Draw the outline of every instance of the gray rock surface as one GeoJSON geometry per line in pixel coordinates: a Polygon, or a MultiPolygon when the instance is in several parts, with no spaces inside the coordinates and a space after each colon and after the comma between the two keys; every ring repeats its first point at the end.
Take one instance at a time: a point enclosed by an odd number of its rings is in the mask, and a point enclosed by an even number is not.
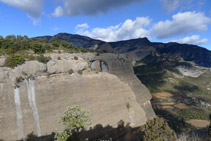
{"type": "Polygon", "coordinates": [[[192,68],[183,66],[178,66],[176,67],[180,72],[181,73],[185,76],[195,77],[199,77],[203,72],[196,68],[192,68]]]}
{"type": "Polygon", "coordinates": [[[16,67],[10,71],[10,78],[11,80],[15,80],[16,78],[17,77],[24,76],[25,72],[27,76],[31,75],[35,76],[42,75],[45,71],[46,73],[47,69],[46,65],[37,61],[28,61],[23,64],[16,67]]]}
{"type": "Polygon", "coordinates": [[[1,83],[7,80],[9,76],[8,68],[6,68],[0,67],[0,83],[1,83]]]}
{"type": "Polygon", "coordinates": [[[5,63],[5,58],[0,58],[0,67],[4,65],[5,63]]]}
{"type": "Polygon", "coordinates": [[[150,103],[151,95],[146,87],[134,75],[132,66],[129,60],[124,55],[104,54],[97,56],[93,53],[87,53],[85,54],[46,54],[46,56],[51,56],[52,60],[47,65],[34,61],[27,62],[24,64],[13,69],[5,68],[0,68],[0,138],[6,140],[16,140],[21,138],[22,134],[24,139],[29,134],[33,132],[36,136],[39,134],[43,136],[48,135],[57,129],[62,131],[63,127],[58,124],[58,121],[68,106],[79,105],[83,108],[91,111],[92,127],[99,124],[104,127],[108,125],[113,127],[117,127],[119,121],[123,120],[125,124],[129,123],[133,128],[142,125],[147,122],[146,121],[156,117],[150,103]],[[81,75],[74,73],[70,75],[66,73],[71,67],[75,71],[87,68],[93,61],[98,61],[98,67],[103,69],[106,65],[106,72],[95,72],[85,73],[81,75]],[[19,75],[22,75],[23,72],[34,75],[36,79],[31,83],[28,84],[26,80],[20,83],[20,88],[14,90],[14,78],[19,75]],[[47,78],[46,74],[47,71],[52,74],[47,78]],[[74,56],[78,56],[78,60],[73,60],[74,56]],[[127,108],[126,104],[130,104],[130,109],[127,108]],[[58,60],[58,56],[62,59],[58,60]]]}
{"type": "Polygon", "coordinates": [[[67,72],[71,69],[75,72],[88,68],[88,63],[84,61],[78,60],[74,60],[70,59],[66,60],[67,59],[63,59],[61,60],[52,60],[47,63],[47,69],[48,73],[53,74],[58,73],[62,73],[67,72]]]}

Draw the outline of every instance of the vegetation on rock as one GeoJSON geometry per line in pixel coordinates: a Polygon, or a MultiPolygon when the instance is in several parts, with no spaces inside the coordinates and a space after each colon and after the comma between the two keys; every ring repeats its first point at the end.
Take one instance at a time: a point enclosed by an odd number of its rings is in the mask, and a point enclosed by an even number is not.
{"type": "Polygon", "coordinates": [[[148,141],[174,141],[176,140],[175,135],[172,129],[169,127],[167,122],[165,122],[165,120],[161,118],[155,118],[155,119],[148,121],[145,125],[141,126],[141,131],[143,140],[148,141]]]}
{"type": "MultiPolygon", "coordinates": [[[[13,68],[20,64],[24,63],[25,60],[37,60],[43,63],[46,63],[51,59],[43,56],[44,55],[40,55],[37,57],[32,54],[41,54],[53,52],[55,50],[70,53],[84,53],[88,52],[88,50],[84,48],[79,48],[75,46],[75,47],[71,44],[66,41],[62,40],[51,39],[49,42],[48,39],[44,38],[45,39],[33,38],[29,38],[26,36],[19,36],[9,35],[4,38],[0,35],[0,55],[9,55],[4,66],[13,68]]],[[[78,60],[78,58],[74,57],[75,60],[78,60]]]]}
{"type": "Polygon", "coordinates": [[[78,70],[78,72],[77,73],[81,75],[82,75],[83,71],[82,70],[78,70]]]}
{"type": "Polygon", "coordinates": [[[62,116],[60,120],[60,124],[64,125],[65,126],[65,130],[61,132],[56,132],[55,137],[56,140],[59,141],[65,141],[70,140],[79,141],[80,139],[80,133],[85,127],[90,125],[91,123],[91,121],[89,117],[90,116],[90,112],[82,109],[81,107],[77,106],[71,106],[73,107],[68,107],[68,109],[64,112],[64,116],[62,116]]]}
{"type": "Polygon", "coordinates": [[[5,66],[8,67],[13,68],[17,66],[18,65],[20,65],[24,63],[25,61],[24,57],[21,56],[17,54],[12,54],[14,55],[10,55],[10,56],[6,58],[5,62],[5,66]]]}
{"type": "Polygon", "coordinates": [[[74,60],[78,60],[78,57],[76,56],[74,56],[74,60]]]}
{"type": "Polygon", "coordinates": [[[41,54],[42,55],[37,56],[36,59],[38,61],[45,64],[52,59],[50,58],[52,57],[45,57],[45,56],[41,54]]]}
{"type": "Polygon", "coordinates": [[[73,69],[69,69],[68,74],[72,75],[70,74],[74,73],[73,69]]]}

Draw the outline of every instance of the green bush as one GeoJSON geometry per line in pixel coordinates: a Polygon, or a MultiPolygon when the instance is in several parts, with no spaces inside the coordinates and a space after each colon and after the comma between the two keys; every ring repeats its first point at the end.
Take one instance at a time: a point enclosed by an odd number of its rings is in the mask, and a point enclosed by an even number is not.
{"type": "Polygon", "coordinates": [[[77,106],[71,106],[73,107],[68,107],[68,108],[65,112],[63,118],[62,116],[59,123],[63,125],[65,125],[65,130],[61,132],[56,132],[55,135],[55,139],[58,141],[65,141],[69,140],[80,141],[80,132],[87,126],[91,125],[91,121],[89,117],[91,112],[83,110],[81,107],[77,106]]]}
{"type": "Polygon", "coordinates": [[[78,72],[77,73],[81,75],[82,75],[83,71],[82,70],[78,70],[78,72]]]}
{"type": "Polygon", "coordinates": [[[25,61],[24,57],[22,57],[22,56],[18,54],[13,54],[15,55],[10,55],[10,56],[6,58],[5,62],[5,66],[8,67],[13,68],[17,66],[18,65],[20,65],[24,63],[25,61]]]}
{"type": "Polygon", "coordinates": [[[68,74],[71,74],[75,72],[71,69],[69,69],[68,74]]]}
{"type": "Polygon", "coordinates": [[[142,140],[147,141],[174,141],[176,140],[175,135],[173,131],[169,126],[167,122],[163,121],[165,120],[161,118],[155,118],[155,119],[148,121],[145,125],[141,126],[141,128],[142,140]]]}
{"type": "Polygon", "coordinates": [[[74,60],[78,60],[78,57],[76,56],[74,56],[74,60]]]}
{"type": "Polygon", "coordinates": [[[25,79],[21,76],[17,77],[16,78],[16,82],[17,84],[23,81],[25,79]]]}
{"type": "Polygon", "coordinates": [[[126,106],[128,110],[130,109],[131,105],[128,103],[127,102],[126,106]]]}
{"type": "Polygon", "coordinates": [[[80,51],[83,53],[87,53],[88,51],[88,50],[84,48],[80,48],[80,51]]]}
{"type": "Polygon", "coordinates": [[[50,58],[52,57],[45,57],[44,55],[40,55],[36,57],[36,60],[40,62],[45,64],[52,59],[50,58]]]}

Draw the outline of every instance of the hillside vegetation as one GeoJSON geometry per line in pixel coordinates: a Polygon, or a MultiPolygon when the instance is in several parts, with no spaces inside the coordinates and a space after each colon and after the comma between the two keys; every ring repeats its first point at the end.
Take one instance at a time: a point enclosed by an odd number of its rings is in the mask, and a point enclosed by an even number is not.
{"type": "Polygon", "coordinates": [[[34,53],[41,54],[39,53],[51,52],[54,50],[63,50],[69,53],[87,52],[87,50],[83,48],[78,48],[67,42],[63,40],[59,40],[53,39],[49,41],[45,38],[43,39],[33,38],[29,38],[26,36],[18,36],[10,35],[3,38],[4,37],[0,36],[0,55],[9,54],[7,55],[18,53],[25,53],[25,51],[31,51],[34,53]]]}
{"type": "Polygon", "coordinates": [[[153,107],[157,115],[164,117],[169,120],[169,125],[178,133],[185,131],[189,131],[186,129],[192,129],[196,128],[188,124],[188,121],[193,119],[204,120],[208,120],[211,112],[211,105],[210,107],[211,99],[211,72],[209,68],[205,68],[197,66],[193,63],[185,61],[182,58],[170,56],[166,54],[162,55],[154,54],[156,55],[149,55],[143,59],[136,62],[134,69],[137,76],[148,88],[152,94],[153,98],[152,101],[153,107]]]}
{"type": "MultiPolygon", "coordinates": [[[[6,58],[4,66],[13,68],[24,63],[26,61],[36,60],[43,63],[47,63],[47,62],[52,59],[48,57],[45,57],[44,53],[80,53],[93,52],[95,51],[84,49],[86,48],[79,48],[76,46],[74,46],[66,41],[53,39],[49,40],[46,38],[41,39],[37,38],[29,38],[26,36],[19,36],[9,35],[4,38],[0,35],[0,56],[5,56],[6,58]]],[[[97,51],[99,52],[95,52],[98,54],[102,53],[102,51],[97,51]]]]}

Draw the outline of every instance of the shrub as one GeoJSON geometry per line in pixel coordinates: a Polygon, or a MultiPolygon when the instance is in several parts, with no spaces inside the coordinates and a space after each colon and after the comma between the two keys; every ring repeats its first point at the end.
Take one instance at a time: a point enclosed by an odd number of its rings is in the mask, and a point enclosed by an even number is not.
{"type": "Polygon", "coordinates": [[[74,60],[78,60],[78,57],[76,56],[74,56],[74,60]]]}
{"type": "Polygon", "coordinates": [[[60,55],[57,59],[57,60],[61,60],[61,59],[60,55]]]}
{"type": "Polygon", "coordinates": [[[25,61],[24,57],[21,56],[17,54],[13,54],[15,55],[10,55],[10,56],[6,58],[5,62],[5,66],[8,67],[13,68],[17,66],[18,65],[20,65],[24,63],[25,61]]]}
{"type": "Polygon", "coordinates": [[[142,139],[148,141],[175,141],[176,139],[173,131],[169,126],[164,120],[165,119],[159,118],[155,118],[155,119],[148,121],[145,125],[141,126],[140,130],[141,128],[142,139]]]}
{"type": "Polygon", "coordinates": [[[71,74],[75,72],[71,69],[69,69],[68,74],[71,74]]]}
{"type": "Polygon", "coordinates": [[[45,64],[52,59],[50,58],[52,57],[45,57],[44,55],[40,55],[38,56],[37,56],[36,60],[45,64]]]}
{"type": "Polygon", "coordinates": [[[78,72],[77,73],[81,75],[82,75],[83,71],[82,70],[78,70],[78,72]]]}
{"type": "Polygon", "coordinates": [[[25,79],[21,76],[17,77],[16,78],[16,82],[17,84],[23,81],[25,79]]]}
{"type": "Polygon", "coordinates": [[[83,53],[87,53],[88,51],[88,50],[84,48],[80,48],[80,51],[83,53]]]}
{"type": "Polygon", "coordinates": [[[127,103],[126,106],[128,110],[129,110],[131,106],[129,105],[131,104],[127,103]]]}
{"type": "Polygon", "coordinates": [[[29,55],[27,59],[30,61],[33,60],[35,60],[35,57],[33,55],[29,55]]]}
{"type": "Polygon", "coordinates": [[[84,128],[85,127],[91,124],[91,121],[89,117],[91,112],[83,110],[81,107],[77,106],[71,106],[73,107],[68,107],[68,108],[65,112],[63,118],[62,116],[59,123],[66,126],[64,131],[60,132],[56,132],[55,135],[55,139],[58,141],[63,141],[70,140],[79,141],[80,139],[80,133],[84,128]]]}
{"type": "Polygon", "coordinates": [[[35,76],[34,76],[31,74],[25,78],[28,80],[35,80],[35,76]]]}

